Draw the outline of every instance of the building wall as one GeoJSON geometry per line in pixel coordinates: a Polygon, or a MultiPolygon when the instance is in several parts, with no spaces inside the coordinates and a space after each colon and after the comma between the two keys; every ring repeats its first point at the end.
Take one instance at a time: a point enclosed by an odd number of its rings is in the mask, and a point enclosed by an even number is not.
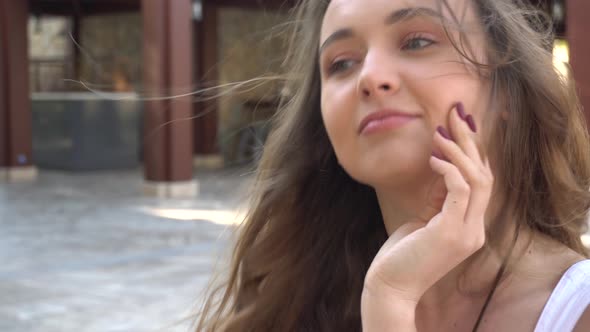
{"type": "Polygon", "coordinates": [[[31,91],[61,91],[66,89],[65,78],[71,78],[72,69],[70,60],[71,50],[71,40],[69,36],[70,28],[70,19],[66,17],[52,16],[46,16],[34,17],[29,17],[28,27],[30,70],[30,87],[31,91]]]}
{"type": "MultiPolygon", "coordinates": [[[[284,24],[287,20],[286,14],[261,10],[226,7],[221,7],[218,11],[218,50],[219,58],[218,71],[220,84],[235,83],[257,78],[275,76],[280,73],[282,62],[284,58],[286,46],[286,35],[284,29],[284,24]]],[[[240,91],[224,89],[220,90],[224,95],[219,98],[218,106],[219,116],[219,143],[227,161],[233,159],[240,130],[253,121],[260,120],[268,116],[268,111],[259,107],[257,112],[243,108],[240,112],[240,106],[247,101],[272,100],[276,99],[280,90],[280,83],[275,78],[249,91],[240,91]]]]}
{"type": "Polygon", "coordinates": [[[80,29],[80,80],[88,81],[101,90],[122,92],[129,91],[141,91],[142,41],[142,27],[141,12],[127,13],[89,16],[82,18],[80,29]]]}
{"type": "Polygon", "coordinates": [[[31,61],[30,69],[31,87],[32,91],[80,91],[87,90],[81,85],[64,81],[64,79],[79,79],[88,83],[91,88],[100,90],[125,92],[137,90],[141,88],[142,37],[140,12],[115,14],[86,16],[80,20],[80,37],[74,43],[71,36],[72,32],[72,19],[68,17],[50,16],[30,17],[28,31],[30,49],[29,54],[31,61]],[[73,58],[74,48],[79,51],[79,77],[75,77],[73,58]]]}
{"type": "Polygon", "coordinates": [[[29,44],[29,55],[34,58],[57,57],[64,57],[68,55],[69,51],[68,35],[69,27],[69,21],[67,17],[50,16],[33,17],[29,18],[28,28],[29,44]]]}

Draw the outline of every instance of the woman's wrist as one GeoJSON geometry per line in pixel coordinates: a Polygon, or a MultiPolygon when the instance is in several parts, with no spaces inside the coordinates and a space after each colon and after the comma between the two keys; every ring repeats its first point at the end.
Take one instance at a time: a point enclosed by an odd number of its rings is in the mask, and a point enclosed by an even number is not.
{"type": "Polygon", "coordinates": [[[364,332],[381,331],[385,332],[389,331],[412,332],[416,332],[415,318],[415,314],[417,303],[416,301],[403,298],[387,292],[382,292],[373,287],[365,286],[361,299],[361,311],[363,330],[364,332]]]}

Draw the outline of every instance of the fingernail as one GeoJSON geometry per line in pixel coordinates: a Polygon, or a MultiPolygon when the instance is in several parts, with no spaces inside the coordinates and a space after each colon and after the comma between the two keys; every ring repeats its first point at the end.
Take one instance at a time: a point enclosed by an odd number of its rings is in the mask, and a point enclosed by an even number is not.
{"type": "Polygon", "coordinates": [[[440,126],[438,126],[437,129],[440,135],[449,140],[451,140],[450,134],[447,131],[444,127],[440,126]]]}
{"type": "Polygon", "coordinates": [[[436,151],[434,151],[430,154],[433,156],[438,159],[446,161],[448,161],[443,155],[436,151]]]}
{"type": "Polygon", "coordinates": [[[475,133],[477,132],[477,130],[475,122],[471,114],[467,116],[465,121],[466,121],[471,130],[475,133]]]}
{"type": "Polygon", "coordinates": [[[466,114],[464,110],[464,105],[460,102],[456,104],[456,109],[461,119],[465,120],[466,122],[466,114]]]}

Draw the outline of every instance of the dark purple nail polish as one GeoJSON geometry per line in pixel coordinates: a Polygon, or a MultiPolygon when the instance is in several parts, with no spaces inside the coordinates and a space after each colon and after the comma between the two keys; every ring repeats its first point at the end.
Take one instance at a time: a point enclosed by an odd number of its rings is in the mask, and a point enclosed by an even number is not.
{"type": "Polygon", "coordinates": [[[475,133],[477,132],[477,130],[475,122],[471,114],[466,117],[466,121],[471,130],[475,133]]]}
{"type": "Polygon", "coordinates": [[[466,114],[464,110],[464,105],[460,102],[456,104],[456,108],[459,115],[461,119],[465,120],[466,122],[466,114]]]}
{"type": "Polygon", "coordinates": [[[445,161],[448,161],[442,154],[436,151],[432,151],[431,155],[438,159],[445,161]]]}
{"type": "Polygon", "coordinates": [[[451,140],[450,134],[447,131],[444,127],[440,126],[438,126],[437,129],[440,135],[449,140],[451,140]]]}

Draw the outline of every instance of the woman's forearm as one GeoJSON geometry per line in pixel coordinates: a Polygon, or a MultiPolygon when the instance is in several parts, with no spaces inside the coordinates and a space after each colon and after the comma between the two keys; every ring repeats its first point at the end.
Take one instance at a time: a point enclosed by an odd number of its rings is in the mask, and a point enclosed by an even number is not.
{"type": "Polygon", "coordinates": [[[361,305],[362,327],[364,332],[387,332],[391,331],[402,332],[416,332],[415,315],[416,305],[410,302],[376,294],[364,289],[362,296],[361,305]]]}

